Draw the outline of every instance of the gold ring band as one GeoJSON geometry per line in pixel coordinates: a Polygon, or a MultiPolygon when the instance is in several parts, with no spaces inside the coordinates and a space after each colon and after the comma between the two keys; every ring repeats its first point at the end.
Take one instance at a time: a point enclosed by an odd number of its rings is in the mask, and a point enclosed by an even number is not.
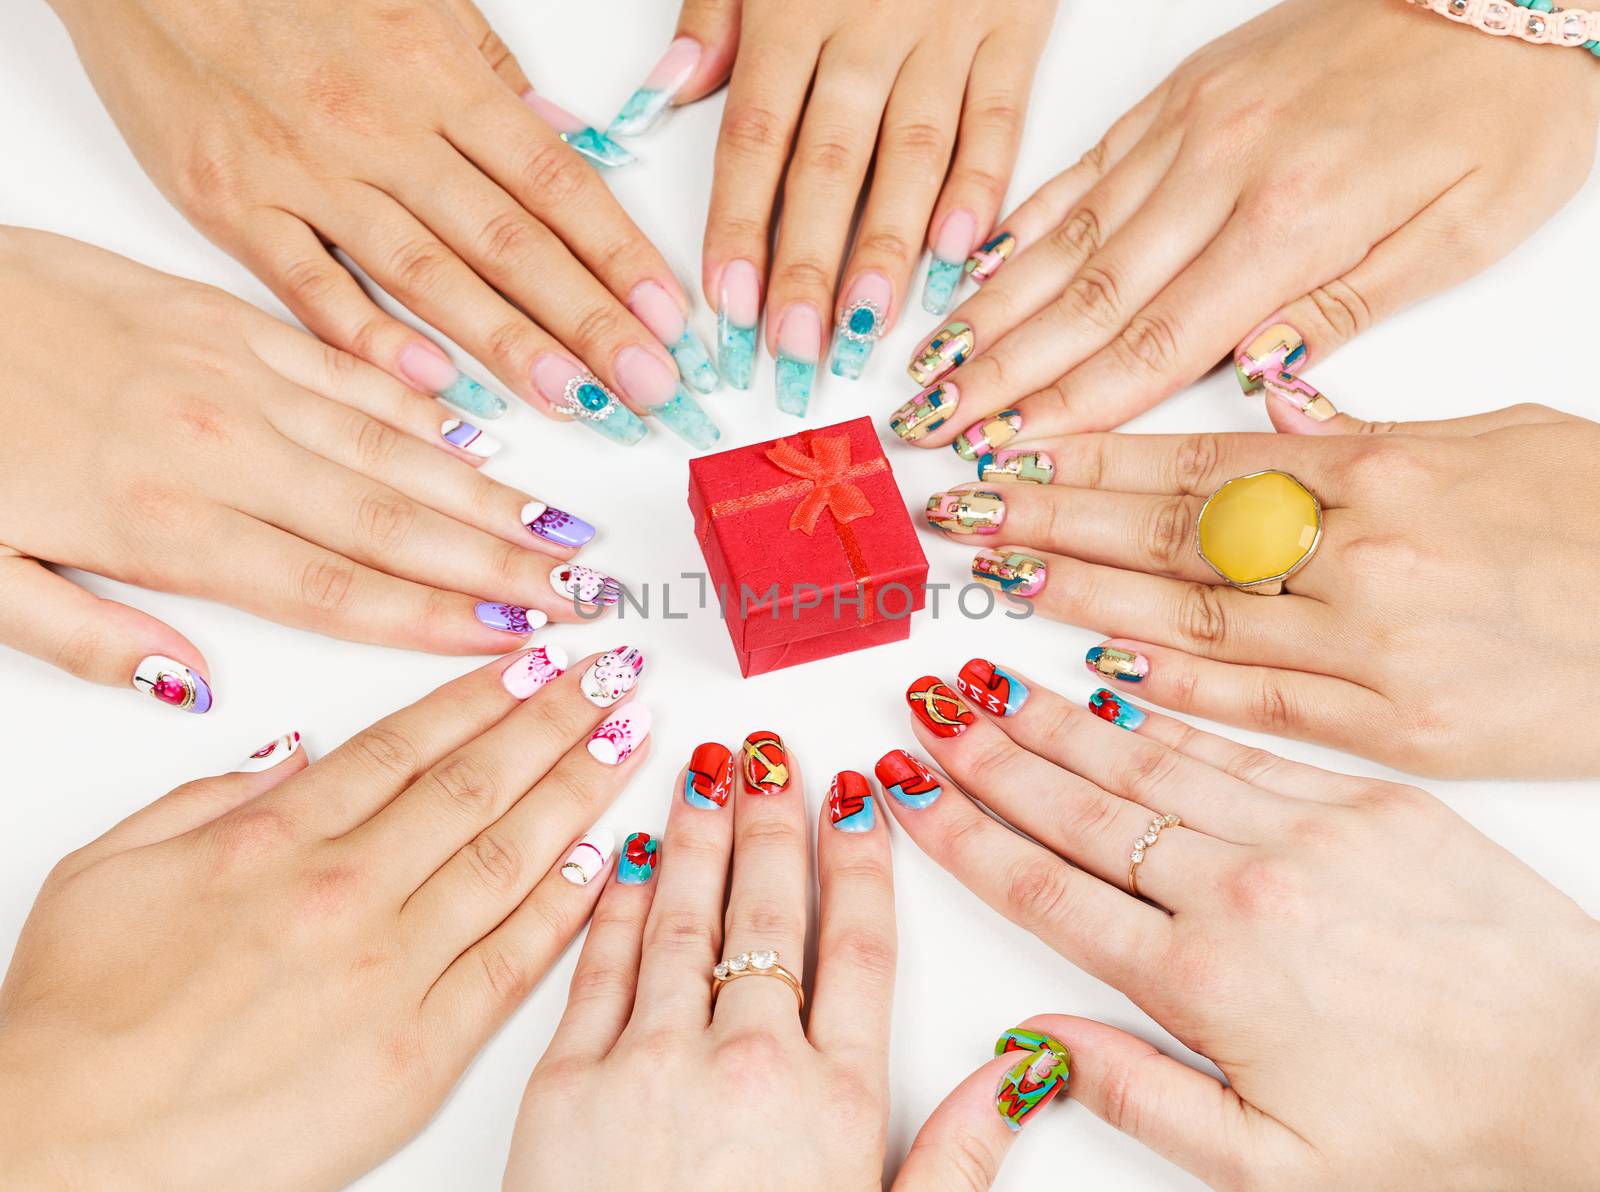
{"type": "Polygon", "coordinates": [[[1142,835],[1136,839],[1131,850],[1128,874],[1128,883],[1131,894],[1138,898],[1138,871],[1143,862],[1148,851],[1159,839],[1164,829],[1179,826],[1182,820],[1176,815],[1170,814],[1156,817],[1142,835]]]}
{"type": "Polygon", "coordinates": [[[778,952],[774,950],[758,950],[737,955],[721,962],[713,969],[712,1001],[714,1005],[724,986],[733,981],[746,977],[769,977],[778,979],[790,987],[797,1000],[797,1010],[803,1014],[805,1003],[805,995],[798,977],[778,962],[778,952]]]}

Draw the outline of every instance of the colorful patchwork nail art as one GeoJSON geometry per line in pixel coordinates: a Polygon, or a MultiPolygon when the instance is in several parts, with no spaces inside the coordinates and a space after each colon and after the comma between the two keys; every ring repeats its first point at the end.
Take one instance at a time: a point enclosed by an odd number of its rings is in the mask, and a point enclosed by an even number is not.
{"type": "Polygon", "coordinates": [[[821,316],[811,304],[797,303],[789,306],[780,318],[775,371],[775,396],[777,407],[782,411],[800,418],[806,414],[821,353],[822,335],[821,316]]]}
{"type": "Polygon", "coordinates": [[[550,574],[550,582],[553,590],[560,596],[574,602],[599,607],[615,605],[620,601],[623,591],[622,585],[616,580],[590,567],[569,563],[562,563],[553,568],[550,574]]]}
{"type": "Polygon", "coordinates": [[[587,744],[587,750],[595,759],[605,765],[614,766],[622,764],[635,752],[649,734],[653,718],[650,709],[636,700],[610,714],[593,732],[587,744]]]}
{"type": "Polygon", "coordinates": [[[212,693],[205,679],[185,665],[165,656],[151,655],[139,661],[132,679],[133,688],[167,705],[195,714],[203,714],[211,708],[213,700],[212,693]]]}
{"type": "Polygon", "coordinates": [[[975,335],[971,326],[963,321],[953,321],[928,341],[908,366],[908,373],[917,384],[925,386],[932,385],[957,368],[970,356],[975,345],[975,335]]]}
{"type": "Polygon", "coordinates": [[[584,546],[594,538],[596,531],[593,525],[571,514],[538,501],[530,501],[523,506],[520,512],[520,520],[527,530],[538,537],[561,546],[576,548],[584,546]]]}
{"type": "Polygon", "coordinates": [[[1018,1051],[1019,1059],[1002,1077],[996,1095],[996,1108],[1011,1130],[1019,1130],[1040,1109],[1067,1089],[1070,1073],[1070,1058],[1065,1049],[1058,1051],[1048,1047],[1032,1051],[1018,1051]]]}
{"type": "Polygon", "coordinates": [[[718,742],[707,742],[697,746],[692,755],[684,779],[683,794],[686,803],[697,808],[714,810],[724,806],[731,792],[733,777],[731,752],[718,742]]]}
{"type": "Polygon", "coordinates": [[[1265,375],[1262,383],[1269,396],[1316,422],[1324,422],[1333,418],[1338,412],[1332,402],[1306,380],[1286,371],[1281,371],[1265,375]]]}
{"type": "Polygon", "coordinates": [[[580,690],[589,701],[599,707],[610,707],[635,687],[642,672],[645,659],[641,650],[624,646],[600,655],[585,672],[580,680],[580,690]]]}
{"type": "Polygon", "coordinates": [[[1085,661],[1088,670],[1102,677],[1132,683],[1142,682],[1149,674],[1150,662],[1147,657],[1139,653],[1112,646],[1095,646],[1087,652],[1085,661]]]}
{"type": "Polygon", "coordinates": [[[760,307],[760,276],[751,262],[741,259],[727,263],[723,270],[720,281],[718,315],[718,362],[722,377],[733,388],[747,390],[751,387],[754,365],[756,336],[760,307]]]}
{"type": "Polygon", "coordinates": [[[962,458],[974,463],[981,455],[1002,447],[1016,437],[1022,427],[1022,414],[1016,410],[1004,410],[981,422],[967,428],[952,443],[953,450],[962,458]]]}
{"type": "Polygon", "coordinates": [[[768,730],[759,730],[748,735],[742,745],[742,760],[744,782],[750,793],[758,795],[778,794],[787,789],[790,779],[786,748],[780,736],[768,730]]]}
{"type": "Polygon", "coordinates": [[[697,450],[708,450],[720,440],[721,432],[694,396],[686,388],[680,387],[668,401],[648,407],[648,412],[681,439],[697,450]]]}
{"type": "Polygon", "coordinates": [[[1022,552],[985,549],[976,554],[971,570],[973,579],[1008,594],[1026,598],[1033,598],[1045,587],[1048,571],[1046,561],[1022,552]]]}
{"type": "Polygon", "coordinates": [[[890,428],[906,442],[916,442],[943,425],[956,410],[959,400],[959,393],[953,383],[931,387],[919,393],[899,408],[890,419],[890,428]]]}
{"type": "Polygon", "coordinates": [[[442,422],[440,429],[440,434],[444,441],[479,458],[488,458],[497,453],[502,447],[501,441],[486,434],[473,424],[458,420],[453,419],[442,422]]]}
{"type": "Polygon", "coordinates": [[[617,879],[620,884],[641,885],[646,884],[653,878],[660,859],[659,842],[647,833],[637,832],[629,835],[625,840],[618,860],[617,879]]]}
{"type": "Polygon", "coordinates": [[[922,296],[922,304],[925,312],[941,317],[948,311],[963,273],[964,263],[973,246],[977,227],[975,215],[968,209],[958,209],[946,215],[934,240],[922,296]]]}
{"type": "Polygon", "coordinates": [[[615,834],[607,828],[596,828],[586,835],[571,851],[563,862],[560,872],[564,879],[573,885],[586,886],[603,872],[615,847],[615,834]]]}
{"type": "Polygon", "coordinates": [[[594,164],[603,168],[619,167],[636,161],[634,155],[607,135],[530,88],[521,97],[559,136],[561,140],[594,164]]]}
{"type": "Polygon", "coordinates": [[[1147,713],[1115,692],[1102,688],[1093,692],[1088,701],[1089,709],[1097,716],[1128,731],[1136,730],[1147,718],[1147,713]]]}
{"type": "Polygon", "coordinates": [[[1009,232],[1001,231],[979,246],[967,261],[965,267],[966,271],[976,283],[980,284],[992,278],[1013,252],[1016,245],[1015,237],[1009,232]]]}
{"type": "Polygon", "coordinates": [[[987,535],[997,533],[1003,524],[1005,512],[1003,496],[996,490],[977,489],[973,490],[956,490],[936,493],[928,499],[926,509],[927,522],[933,527],[950,533],[987,535]]]}
{"type": "Polygon", "coordinates": [[[913,809],[925,809],[938,799],[942,791],[939,781],[929,769],[914,756],[902,750],[893,750],[883,756],[875,765],[875,774],[889,795],[904,806],[913,809]]]}
{"type": "MultiPolygon", "coordinates": [[[[632,445],[646,436],[647,430],[643,422],[591,373],[579,371],[564,381],[559,396],[550,403],[554,413],[571,417],[580,424],[621,445],[632,445]]],[[[537,385],[539,372],[536,364],[535,376],[537,385]]]]}
{"type": "Polygon", "coordinates": [[[441,351],[431,344],[412,342],[403,347],[396,358],[401,372],[412,385],[480,418],[491,420],[502,416],[508,408],[506,401],[457,369],[441,351]]]}
{"type": "Polygon", "coordinates": [[[975,714],[946,683],[934,676],[922,676],[907,689],[906,699],[913,712],[924,725],[937,736],[948,738],[957,736],[975,721],[975,714]]]}
{"type": "Polygon", "coordinates": [[[630,137],[642,135],[656,125],[669,108],[674,96],[693,73],[701,58],[702,48],[698,41],[689,37],[679,37],[672,42],[641,84],[628,99],[607,130],[610,135],[630,137]]]}
{"type": "Polygon", "coordinates": [[[569,659],[564,649],[555,645],[543,645],[527,651],[513,659],[502,673],[502,686],[516,699],[525,700],[565,672],[569,659]]]}
{"type": "Polygon", "coordinates": [[[956,685],[960,692],[985,711],[993,715],[1008,717],[1016,715],[1024,705],[1030,691],[1020,679],[986,659],[974,658],[964,665],[957,678],[956,685]]]}
{"type": "Polygon", "coordinates": [[[475,615],[478,621],[487,627],[510,634],[526,635],[548,624],[548,617],[543,611],[510,604],[483,601],[476,604],[475,615]]]}
{"type": "Polygon", "coordinates": [[[1236,352],[1234,360],[1237,378],[1245,394],[1253,394],[1260,389],[1270,374],[1297,373],[1309,362],[1303,335],[1290,324],[1278,322],[1265,324],[1250,336],[1236,352]]]}
{"type": "Polygon", "coordinates": [[[251,754],[234,772],[241,773],[252,773],[265,771],[274,767],[291,757],[300,746],[301,738],[299,732],[292,732],[281,736],[251,754]]]}
{"type": "Polygon", "coordinates": [[[875,815],[871,789],[866,777],[856,772],[846,770],[836,774],[830,786],[827,805],[832,826],[838,830],[851,833],[870,832],[874,825],[875,815]]]}
{"type": "Polygon", "coordinates": [[[875,271],[860,275],[852,284],[836,328],[830,369],[834,376],[850,380],[860,378],[878,341],[887,330],[887,320],[893,292],[891,284],[885,276],[875,271]]]}
{"type": "Polygon", "coordinates": [[[983,454],[978,461],[978,473],[980,480],[986,482],[1005,481],[1044,484],[1052,483],[1055,473],[1053,459],[1045,452],[1034,450],[1015,450],[1009,449],[983,454]]]}

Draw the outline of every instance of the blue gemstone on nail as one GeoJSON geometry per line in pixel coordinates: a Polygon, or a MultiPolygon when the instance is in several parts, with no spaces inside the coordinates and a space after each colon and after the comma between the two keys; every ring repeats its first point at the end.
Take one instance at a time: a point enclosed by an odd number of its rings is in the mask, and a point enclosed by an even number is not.
{"type": "Polygon", "coordinates": [[[848,326],[851,331],[858,335],[870,335],[876,323],[876,316],[870,308],[861,305],[849,314],[848,326]]]}

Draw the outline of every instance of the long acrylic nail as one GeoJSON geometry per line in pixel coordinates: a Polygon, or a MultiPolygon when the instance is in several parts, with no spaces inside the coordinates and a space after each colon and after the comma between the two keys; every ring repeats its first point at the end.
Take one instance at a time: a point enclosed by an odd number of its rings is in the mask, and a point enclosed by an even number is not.
{"type": "Polygon", "coordinates": [[[949,309],[977,234],[976,216],[970,210],[963,208],[951,212],[946,215],[934,240],[922,296],[922,305],[925,312],[942,317],[949,309]]]}
{"type": "Polygon", "coordinates": [[[554,414],[571,417],[589,429],[621,445],[631,445],[644,438],[647,432],[645,424],[593,375],[566,356],[547,352],[536,358],[532,370],[532,381],[554,414]]]}
{"type": "Polygon", "coordinates": [[[725,806],[731,791],[733,778],[732,753],[718,742],[706,742],[697,746],[692,755],[684,777],[683,794],[686,803],[697,808],[714,810],[725,806]]]}
{"type": "Polygon", "coordinates": [[[1044,589],[1048,576],[1048,567],[1044,560],[1021,551],[1003,551],[987,549],[977,552],[970,573],[976,581],[1010,595],[1031,599],[1044,589]]]}
{"type": "Polygon", "coordinates": [[[1325,422],[1335,417],[1338,411],[1331,401],[1317,389],[1302,378],[1285,370],[1265,375],[1262,383],[1269,396],[1315,422],[1325,422]]]}
{"type": "Polygon", "coordinates": [[[620,884],[641,885],[648,883],[653,877],[660,861],[660,846],[658,841],[647,833],[635,832],[626,838],[618,858],[617,879],[620,884]]]}
{"type": "Polygon", "coordinates": [[[593,732],[587,744],[588,753],[603,764],[613,766],[622,764],[638,749],[648,735],[653,717],[648,707],[634,701],[610,714],[593,732]]]}
{"type": "Polygon", "coordinates": [[[656,125],[669,108],[674,97],[697,67],[703,52],[699,42],[689,37],[679,37],[673,41],[643,81],[626,102],[607,130],[611,135],[628,137],[642,135],[656,125]]]}
{"type": "Polygon", "coordinates": [[[903,750],[894,750],[887,753],[876,763],[875,774],[889,795],[902,805],[912,809],[923,809],[935,802],[943,791],[938,779],[920,760],[903,750]]]}
{"type": "Polygon", "coordinates": [[[642,672],[646,656],[639,650],[624,645],[602,654],[593,662],[580,679],[580,691],[591,703],[599,707],[609,707],[635,688],[642,672]]]}
{"type": "Polygon", "coordinates": [[[253,773],[266,771],[289,759],[299,748],[302,739],[298,732],[290,732],[279,737],[251,754],[234,772],[239,773],[253,773]]]}
{"type": "Polygon", "coordinates": [[[1055,473],[1055,466],[1052,457],[1043,451],[1033,450],[1008,449],[982,454],[978,461],[978,472],[980,480],[986,482],[1005,481],[1044,484],[1052,483],[1055,473]]]}
{"type": "Polygon", "coordinates": [[[829,789],[827,806],[831,824],[837,830],[849,833],[864,833],[872,830],[876,818],[870,785],[864,776],[854,771],[845,770],[835,775],[829,789]]]}
{"type": "Polygon", "coordinates": [[[957,736],[975,721],[975,714],[946,683],[934,676],[923,676],[910,685],[906,693],[907,702],[918,719],[935,735],[947,738],[957,736]]]}
{"type": "Polygon", "coordinates": [[[986,535],[997,533],[1003,524],[1005,513],[1004,499],[1000,491],[985,489],[945,491],[933,494],[927,501],[926,516],[928,523],[934,528],[952,533],[986,535]]]}
{"type": "Polygon", "coordinates": [[[787,307],[780,318],[778,336],[778,351],[775,363],[775,394],[777,407],[783,412],[799,417],[806,415],[822,348],[822,320],[816,308],[808,303],[794,303],[787,307]]]}
{"type": "Polygon", "coordinates": [[[722,378],[734,389],[748,390],[752,383],[757,326],[760,308],[760,278],[755,266],[747,260],[739,259],[727,263],[723,268],[719,283],[718,304],[718,361],[722,378]]]}
{"type": "Polygon", "coordinates": [[[535,500],[525,503],[518,517],[526,529],[535,536],[561,546],[575,548],[584,546],[594,538],[596,530],[593,525],[565,511],[549,506],[542,502],[535,500]]]}
{"type": "Polygon", "coordinates": [[[173,707],[195,714],[203,714],[211,709],[213,698],[209,685],[201,675],[185,665],[165,656],[151,654],[138,663],[131,682],[135,689],[173,707]]]}
{"type": "Polygon", "coordinates": [[[779,794],[789,786],[790,777],[786,747],[778,734],[764,729],[748,734],[742,745],[742,765],[745,785],[752,794],[764,795],[779,794]]]}
{"type": "Polygon", "coordinates": [[[704,395],[714,392],[720,385],[720,378],[702,341],[694,334],[677,302],[663,286],[653,280],[637,284],[629,295],[628,304],[630,310],[668,349],[678,367],[683,383],[695,392],[704,395]]]}
{"type": "Polygon", "coordinates": [[[1020,1130],[1035,1113],[1066,1090],[1070,1076],[1070,1058],[1064,1047],[1059,1052],[1050,1046],[1033,1051],[1018,1051],[1019,1059],[1002,1077],[996,1092],[996,1109],[1011,1130],[1020,1130]]]}
{"type": "Polygon", "coordinates": [[[607,135],[530,88],[521,97],[547,125],[559,134],[560,139],[597,166],[607,168],[623,166],[636,161],[634,155],[607,135]]]}
{"type": "Polygon", "coordinates": [[[694,449],[704,451],[714,447],[721,437],[720,430],[697,400],[687,389],[679,388],[670,400],[648,407],[648,412],[694,449]]]}
{"type": "Polygon", "coordinates": [[[966,262],[965,269],[975,282],[981,284],[992,278],[1016,248],[1016,239],[1010,232],[1000,231],[980,245],[966,262]]]}
{"type": "Polygon", "coordinates": [[[908,373],[917,384],[925,386],[932,385],[960,366],[970,357],[975,345],[975,334],[971,326],[964,321],[956,320],[946,325],[919,350],[908,366],[908,373]]]}
{"type": "Polygon", "coordinates": [[[501,449],[502,443],[497,439],[486,434],[473,424],[458,420],[452,419],[442,422],[440,429],[441,438],[446,442],[472,455],[482,458],[491,457],[501,449]]]}
{"type": "Polygon", "coordinates": [[[601,827],[592,830],[573,848],[564,861],[560,871],[563,878],[574,885],[586,886],[604,871],[615,846],[615,835],[611,830],[601,827]]]}
{"type": "Polygon", "coordinates": [[[555,645],[541,645],[520,655],[511,662],[502,673],[502,685],[516,699],[525,700],[565,672],[569,659],[564,649],[555,645]]]}
{"type": "Polygon", "coordinates": [[[893,295],[893,285],[883,273],[868,271],[858,276],[849,287],[836,329],[830,368],[834,376],[854,380],[861,376],[878,341],[886,331],[893,295]]]}
{"type": "Polygon", "coordinates": [[[510,604],[483,601],[476,604],[475,615],[478,621],[489,628],[512,634],[526,635],[548,624],[548,616],[543,611],[510,604]]]}
{"type": "Polygon", "coordinates": [[[1109,645],[1102,645],[1091,648],[1086,654],[1085,663],[1088,670],[1103,678],[1132,683],[1142,682],[1150,673],[1150,660],[1140,653],[1109,645]]]}
{"type": "Polygon", "coordinates": [[[1304,336],[1293,326],[1284,322],[1269,320],[1246,338],[1234,357],[1236,376],[1245,394],[1253,394],[1261,388],[1267,376],[1283,372],[1299,373],[1309,362],[1304,336]]]}
{"type": "Polygon", "coordinates": [[[503,416],[508,408],[507,402],[456,368],[440,349],[430,343],[414,341],[401,348],[396,361],[401,372],[412,385],[478,417],[491,420],[503,416]]]}
{"type": "Polygon", "coordinates": [[[552,588],[558,596],[571,601],[574,605],[585,604],[596,608],[614,606],[622,599],[623,587],[620,582],[593,568],[573,563],[562,563],[551,570],[550,579],[552,588]]]}
{"type": "Polygon", "coordinates": [[[721,433],[693,395],[679,385],[679,380],[667,366],[652,353],[638,346],[630,345],[617,354],[614,365],[618,382],[627,395],[670,430],[697,449],[707,450],[720,439],[721,433]]]}
{"type": "Polygon", "coordinates": [[[1021,413],[1016,410],[1004,410],[979,423],[970,426],[952,442],[952,448],[960,457],[974,463],[979,457],[1008,443],[1020,432],[1023,422],[1021,413]]]}
{"type": "Polygon", "coordinates": [[[954,384],[944,384],[928,388],[917,394],[898,409],[890,419],[890,428],[906,442],[917,442],[941,426],[954,414],[959,402],[959,392],[954,384]]]}
{"type": "Polygon", "coordinates": [[[1102,687],[1091,694],[1088,703],[1090,711],[1100,718],[1129,731],[1136,730],[1147,718],[1147,713],[1117,693],[1102,687]]]}
{"type": "Polygon", "coordinates": [[[987,659],[973,658],[964,665],[958,675],[956,685],[961,693],[989,714],[1004,717],[1014,716],[1022,709],[1029,695],[1029,689],[1020,679],[987,659]]]}

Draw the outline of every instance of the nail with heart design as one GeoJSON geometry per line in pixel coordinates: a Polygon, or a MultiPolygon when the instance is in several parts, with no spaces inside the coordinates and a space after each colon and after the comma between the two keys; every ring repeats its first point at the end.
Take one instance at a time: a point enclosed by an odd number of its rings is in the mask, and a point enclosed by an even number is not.
{"type": "Polygon", "coordinates": [[[925,386],[932,385],[957,368],[969,358],[975,346],[975,334],[970,324],[957,320],[946,325],[919,350],[908,366],[908,373],[917,384],[925,386]]]}
{"type": "Polygon", "coordinates": [[[999,491],[986,489],[955,490],[936,493],[928,499],[926,509],[927,522],[934,528],[951,533],[987,535],[997,533],[1003,524],[1005,513],[1004,499],[999,491]]]}
{"type": "Polygon", "coordinates": [[[871,788],[866,778],[857,772],[846,770],[836,774],[830,786],[827,805],[831,824],[837,830],[850,833],[863,833],[871,831],[874,826],[875,814],[871,788]]]}
{"type": "Polygon", "coordinates": [[[953,690],[939,678],[932,676],[923,676],[910,685],[906,693],[907,702],[918,719],[935,735],[946,738],[956,737],[975,721],[975,715],[953,690]]]}
{"type": "Polygon", "coordinates": [[[556,645],[541,645],[516,656],[503,672],[501,682],[508,693],[518,700],[525,700],[564,672],[568,664],[566,651],[556,645]]]}
{"type": "Polygon", "coordinates": [[[919,759],[903,750],[892,750],[879,759],[875,767],[876,777],[890,796],[905,807],[919,810],[928,807],[940,797],[942,789],[938,779],[919,759]]]}
{"type": "Polygon", "coordinates": [[[986,549],[977,553],[970,572],[975,580],[1009,595],[1031,599],[1044,589],[1048,576],[1048,567],[1043,559],[1018,551],[1003,551],[986,549]]]}
{"type": "Polygon", "coordinates": [[[591,703],[599,707],[610,707],[635,687],[642,672],[645,659],[641,650],[624,646],[602,654],[593,662],[580,679],[580,691],[591,703]]]}
{"type": "Polygon", "coordinates": [[[612,712],[593,732],[587,743],[587,750],[595,759],[605,765],[614,766],[622,764],[642,745],[650,730],[653,719],[650,709],[636,700],[612,712]]]}
{"type": "Polygon", "coordinates": [[[952,443],[952,448],[961,458],[970,462],[976,462],[980,456],[1006,445],[1020,432],[1023,422],[1021,413],[1013,408],[995,414],[983,421],[967,428],[952,443]]]}
{"type": "Polygon", "coordinates": [[[957,678],[956,685],[962,694],[989,714],[1005,717],[1014,716],[1022,709],[1029,695],[1029,688],[1013,674],[986,659],[973,658],[964,665],[957,678]]]}
{"type": "Polygon", "coordinates": [[[891,417],[889,428],[906,442],[917,442],[944,424],[957,408],[960,399],[957,389],[953,384],[942,384],[925,389],[901,406],[891,417]]]}
{"type": "Polygon", "coordinates": [[[558,595],[575,603],[599,607],[615,605],[620,601],[623,591],[622,585],[616,580],[590,567],[569,563],[562,563],[553,568],[550,574],[551,587],[558,595]]]}
{"type": "Polygon", "coordinates": [[[603,827],[594,829],[575,845],[562,864],[561,875],[569,883],[580,886],[586,886],[604,871],[615,846],[615,833],[603,827]]]}
{"type": "Polygon", "coordinates": [[[1115,692],[1102,688],[1093,692],[1088,701],[1089,710],[1097,716],[1128,731],[1134,731],[1147,720],[1147,713],[1115,692]]]}
{"type": "Polygon", "coordinates": [[[525,503],[520,512],[520,520],[528,531],[538,537],[560,546],[575,548],[583,547],[594,538],[596,530],[593,525],[569,513],[536,500],[525,503]]]}
{"type": "Polygon", "coordinates": [[[1141,653],[1110,645],[1100,645],[1090,649],[1086,655],[1086,666],[1093,673],[1103,678],[1132,683],[1142,682],[1150,673],[1150,660],[1141,653]]]}
{"type": "Polygon", "coordinates": [[[189,667],[166,656],[152,655],[144,658],[138,663],[132,679],[133,688],[163,703],[192,714],[203,714],[210,710],[213,700],[212,692],[204,677],[189,667]]]}
{"type": "Polygon", "coordinates": [[[489,628],[514,635],[527,635],[548,624],[548,616],[543,611],[510,604],[483,601],[476,604],[475,615],[478,621],[489,628]]]}
{"type": "Polygon", "coordinates": [[[789,786],[790,776],[786,748],[780,735],[767,730],[760,730],[748,734],[742,745],[742,760],[744,783],[750,794],[763,795],[779,794],[789,786]]]}
{"type": "Polygon", "coordinates": [[[1007,449],[985,453],[977,460],[979,480],[986,482],[1006,481],[1041,484],[1053,483],[1055,472],[1054,459],[1047,453],[1036,450],[1007,449]]]}
{"type": "Polygon", "coordinates": [[[262,772],[278,765],[287,760],[299,749],[301,738],[299,732],[290,732],[279,737],[251,754],[234,772],[239,773],[251,773],[262,772]]]}
{"type": "Polygon", "coordinates": [[[688,805],[699,808],[715,810],[725,806],[731,790],[733,777],[731,752],[718,742],[706,742],[697,746],[692,755],[684,777],[683,796],[688,805]]]}
{"type": "Polygon", "coordinates": [[[455,419],[443,421],[440,428],[441,438],[446,442],[469,454],[479,458],[489,458],[498,452],[502,446],[501,442],[470,423],[455,419]]]}
{"type": "Polygon", "coordinates": [[[651,881],[660,862],[660,843],[648,833],[634,832],[626,838],[618,858],[617,879],[620,884],[631,885],[642,885],[651,881]]]}
{"type": "Polygon", "coordinates": [[[1017,243],[1014,234],[1001,230],[978,247],[966,262],[965,269],[975,283],[981,284],[992,278],[1013,252],[1017,243]]]}

